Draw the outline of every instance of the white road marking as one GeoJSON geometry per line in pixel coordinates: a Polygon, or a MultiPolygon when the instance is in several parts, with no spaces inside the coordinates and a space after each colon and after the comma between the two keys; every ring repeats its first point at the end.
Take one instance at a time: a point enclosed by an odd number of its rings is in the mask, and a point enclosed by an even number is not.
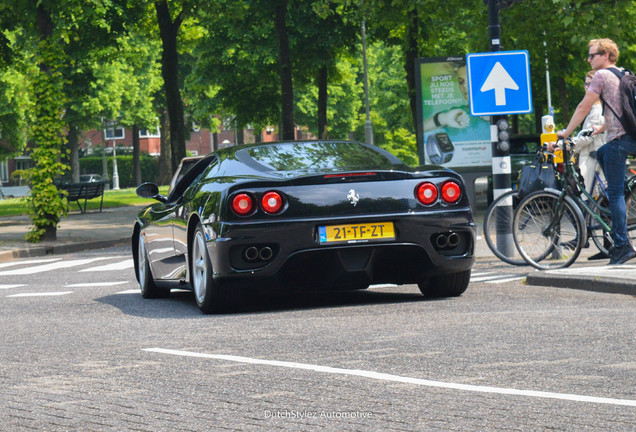
{"type": "Polygon", "coordinates": [[[125,260],[120,262],[94,267],[89,268],[80,270],[79,272],[86,272],[107,271],[113,271],[122,270],[135,267],[132,258],[125,260]]]}
{"type": "Polygon", "coordinates": [[[61,261],[42,265],[36,266],[13,270],[9,270],[0,272],[0,276],[23,275],[33,274],[37,273],[82,265],[101,260],[111,259],[114,257],[99,257],[97,258],[61,261]]]}
{"type": "Polygon", "coordinates": [[[636,400],[610,398],[560,393],[485,386],[442,382],[363,370],[346,369],[292,362],[267,360],[229,355],[221,355],[207,354],[185,351],[156,348],[149,348],[142,351],[181,356],[221,360],[242,363],[299,369],[325,373],[363,377],[383,381],[407,383],[422,386],[486,393],[541,398],[565,400],[571,401],[636,407],[636,400]]]}
{"type": "Polygon", "coordinates": [[[132,290],[127,290],[118,292],[115,294],[139,294],[141,293],[139,289],[130,289],[132,290]]]}
{"type": "Polygon", "coordinates": [[[489,271],[487,272],[471,272],[471,278],[476,276],[480,276],[489,275],[493,274],[495,272],[491,272],[489,271]]]}
{"type": "Polygon", "coordinates": [[[509,275],[501,274],[497,274],[495,275],[486,276],[478,277],[471,277],[470,281],[473,282],[477,282],[490,281],[502,278],[502,277],[506,277],[509,275]]]}
{"type": "Polygon", "coordinates": [[[73,291],[64,291],[60,292],[55,292],[23,293],[11,295],[6,296],[8,297],[30,297],[51,296],[59,296],[73,293],[73,291]]]}
{"type": "Polygon", "coordinates": [[[6,285],[0,284],[0,290],[5,289],[10,289],[25,286],[24,284],[8,284],[6,285]]]}
{"type": "Polygon", "coordinates": [[[504,283],[522,280],[526,278],[526,276],[520,276],[518,277],[512,277],[503,279],[495,280],[488,281],[487,283],[495,283],[499,284],[500,283],[504,283]]]}
{"type": "Polygon", "coordinates": [[[0,264],[0,268],[4,268],[17,265],[45,263],[48,262],[52,262],[61,260],[63,258],[52,258],[48,259],[39,259],[23,261],[14,261],[3,263],[0,264]]]}
{"type": "Polygon", "coordinates": [[[374,289],[391,288],[395,288],[399,286],[395,284],[375,284],[369,286],[369,289],[374,289]]]}
{"type": "MultiPolygon", "coordinates": [[[[134,289],[117,292],[116,294],[141,294],[141,292],[139,288],[135,289],[134,289]]],[[[173,293],[189,293],[193,291],[182,289],[171,289],[172,294],[173,293]]]]}
{"type": "Polygon", "coordinates": [[[85,283],[69,284],[65,285],[66,288],[77,287],[96,287],[111,286],[120,285],[128,283],[128,281],[119,281],[115,282],[103,282],[85,283]]]}

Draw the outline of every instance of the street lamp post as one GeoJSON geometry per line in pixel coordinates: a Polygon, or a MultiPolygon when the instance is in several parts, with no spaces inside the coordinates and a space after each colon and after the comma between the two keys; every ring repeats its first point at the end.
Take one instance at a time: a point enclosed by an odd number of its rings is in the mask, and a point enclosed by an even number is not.
{"type": "Polygon", "coordinates": [[[119,184],[119,179],[117,163],[116,152],[116,141],[117,140],[113,139],[113,179],[112,177],[113,183],[113,190],[118,190],[120,189],[119,184]]]}
{"type": "MultiPolygon", "coordinates": [[[[104,136],[106,141],[108,139],[107,130],[113,128],[113,135],[112,139],[113,147],[113,190],[119,190],[119,178],[117,166],[116,151],[116,140],[114,136],[114,129],[118,122],[117,120],[106,120],[102,117],[102,125],[104,128],[104,136]]],[[[105,156],[104,152],[103,161],[103,176],[106,181],[108,181],[108,175],[106,165],[105,156]]]]}

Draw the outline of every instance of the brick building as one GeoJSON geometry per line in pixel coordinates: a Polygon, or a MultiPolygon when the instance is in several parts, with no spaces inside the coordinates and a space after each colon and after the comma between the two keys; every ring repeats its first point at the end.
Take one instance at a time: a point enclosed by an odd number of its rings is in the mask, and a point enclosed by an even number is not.
{"type": "MultiPolygon", "coordinates": [[[[186,150],[192,155],[205,155],[216,149],[235,145],[239,141],[238,132],[243,134],[243,143],[264,142],[270,142],[278,140],[278,134],[273,127],[266,127],[260,135],[255,135],[254,129],[250,128],[240,131],[228,128],[212,134],[208,129],[193,127],[190,137],[186,144],[186,150]]],[[[104,146],[108,154],[112,152],[113,145],[132,149],[132,130],[118,126],[104,130],[93,130],[83,133],[80,137],[80,148],[83,154],[91,154],[94,150],[104,146]]],[[[0,160],[0,185],[10,185],[14,183],[10,180],[11,173],[17,170],[28,169],[34,165],[29,155],[30,151],[27,149],[23,155],[12,159],[0,160]]],[[[160,131],[158,127],[154,130],[139,130],[140,144],[140,151],[159,157],[161,149],[161,140],[160,131]]],[[[297,139],[311,139],[315,137],[308,132],[306,128],[300,127],[295,130],[297,139]]]]}

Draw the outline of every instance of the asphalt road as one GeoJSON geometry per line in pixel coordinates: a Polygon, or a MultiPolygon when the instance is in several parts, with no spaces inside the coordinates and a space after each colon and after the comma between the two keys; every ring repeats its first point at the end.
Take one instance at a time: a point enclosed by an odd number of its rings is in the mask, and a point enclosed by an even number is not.
{"type": "Polygon", "coordinates": [[[4,431],[217,431],[221,430],[358,431],[447,431],[564,430],[617,431],[636,430],[636,303],[633,296],[522,285],[512,267],[495,266],[490,262],[478,262],[468,291],[458,299],[424,300],[415,286],[380,286],[360,292],[320,293],[250,297],[242,313],[205,316],[198,311],[190,292],[173,292],[170,299],[144,300],[139,294],[127,248],[113,248],[100,251],[0,263],[0,386],[0,429],[4,431]]]}

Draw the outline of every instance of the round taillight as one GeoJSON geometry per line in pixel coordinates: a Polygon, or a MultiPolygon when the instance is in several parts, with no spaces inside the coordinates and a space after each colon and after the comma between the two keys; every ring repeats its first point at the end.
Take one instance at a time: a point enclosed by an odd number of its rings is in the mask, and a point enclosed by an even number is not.
{"type": "Polygon", "coordinates": [[[244,193],[240,193],[235,196],[232,200],[232,208],[234,212],[238,215],[243,216],[248,214],[252,211],[253,207],[253,202],[252,198],[248,195],[244,193]]]}
{"type": "Polygon", "coordinates": [[[264,211],[271,214],[278,212],[281,208],[283,204],[283,200],[281,196],[278,192],[271,191],[264,194],[261,200],[261,206],[264,211]]]}
{"type": "Polygon", "coordinates": [[[455,203],[460,199],[461,195],[461,190],[460,185],[452,181],[450,181],[445,183],[442,187],[442,197],[443,201],[450,204],[455,203]]]}
{"type": "Polygon", "coordinates": [[[438,194],[437,188],[434,184],[426,182],[428,183],[422,183],[417,186],[416,190],[416,194],[417,198],[422,204],[429,205],[433,203],[437,200],[438,194]]]}

